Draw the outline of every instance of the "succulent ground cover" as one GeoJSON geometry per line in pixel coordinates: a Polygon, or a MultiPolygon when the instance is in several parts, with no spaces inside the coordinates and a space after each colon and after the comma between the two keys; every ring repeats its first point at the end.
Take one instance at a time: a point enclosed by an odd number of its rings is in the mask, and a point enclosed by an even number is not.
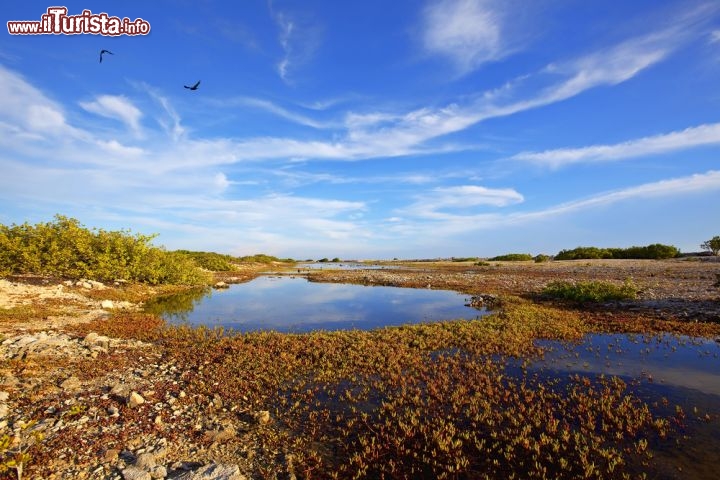
{"type": "MultiPolygon", "coordinates": [[[[708,336],[720,336],[720,324],[688,321],[671,308],[658,315],[611,305],[590,306],[548,301],[538,295],[549,282],[568,278],[588,281],[594,278],[622,285],[628,270],[570,265],[571,269],[599,268],[596,275],[559,270],[554,262],[529,265],[524,277],[519,267],[474,267],[478,273],[467,275],[468,266],[436,267],[413,273],[351,272],[357,283],[386,279],[437,288],[450,285],[469,294],[493,293],[501,298],[497,312],[480,320],[461,320],[364,331],[316,332],[301,335],[263,332],[234,335],[228,331],[165,326],[154,314],[130,310],[97,312],[88,322],[86,306],[71,297],[14,304],[3,313],[2,390],[8,393],[4,430],[9,439],[0,459],[7,468],[0,478],[16,478],[12,445],[22,446],[24,478],[122,478],[122,472],[147,451],[167,468],[168,479],[193,463],[222,462],[236,464],[248,478],[474,478],[683,478],[678,472],[663,470],[652,461],[656,450],[680,447],[698,422],[718,422],[715,412],[692,411],[660,398],[650,401],[637,395],[633,385],[614,377],[575,373],[559,378],[546,378],[524,367],[544,353],[537,338],[579,342],[588,331],[670,332],[708,336]],[[64,318],[49,332],[44,318],[64,318]],[[131,403],[132,392],[144,398],[141,404],[131,403]],[[35,348],[42,341],[51,347],[35,348]]],[[[697,286],[686,298],[711,302],[715,264],[681,270],[676,263],[653,264],[649,273],[634,272],[639,289],[659,297],[676,275],[697,286]]],[[[108,299],[128,301],[146,298],[138,286],[94,290],[70,289],[90,303],[108,299]]],[[[337,273],[322,272],[325,281],[337,273]]]]}

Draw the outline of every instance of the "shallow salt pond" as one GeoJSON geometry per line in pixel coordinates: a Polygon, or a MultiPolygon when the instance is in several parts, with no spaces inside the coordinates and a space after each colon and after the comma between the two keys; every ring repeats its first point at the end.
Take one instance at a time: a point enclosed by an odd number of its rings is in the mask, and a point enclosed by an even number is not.
{"type": "Polygon", "coordinates": [[[536,341],[536,345],[543,347],[546,351],[544,358],[532,364],[530,369],[556,373],[569,372],[588,374],[602,374],[641,379],[646,383],[662,386],[686,388],[717,396],[720,404],[720,344],[714,340],[667,334],[653,335],[625,334],[588,334],[577,344],[549,341],[536,341]]]}
{"type": "Polygon", "coordinates": [[[181,295],[159,299],[146,305],[146,311],[159,314],[167,321],[174,324],[204,325],[210,327],[219,326],[241,332],[261,330],[272,330],[284,332],[306,332],[316,330],[371,329],[379,327],[464,318],[474,319],[488,312],[465,306],[469,297],[451,291],[309,282],[302,277],[284,276],[263,276],[246,283],[231,285],[229,289],[181,295]]]}
{"type": "MultiPolygon", "coordinates": [[[[536,341],[537,345],[545,349],[544,358],[525,364],[527,374],[548,380],[554,379],[563,380],[575,374],[591,378],[601,375],[619,377],[627,383],[628,391],[667,415],[673,415],[676,404],[682,408],[686,415],[681,435],[689,436],[680,442],[661,442],[654,446],[654,464],[663,474],[658,478],[697,479],[718,478],[716,465],[720,464],[720,449],[717,444],[720,439],[720,344],[715,340],[669,334],[653,335],[625,334],[588,334],[579,342],[536,341]]],[[[508,373],[517,375],[522,361],[518,360],[508,373]]]]}

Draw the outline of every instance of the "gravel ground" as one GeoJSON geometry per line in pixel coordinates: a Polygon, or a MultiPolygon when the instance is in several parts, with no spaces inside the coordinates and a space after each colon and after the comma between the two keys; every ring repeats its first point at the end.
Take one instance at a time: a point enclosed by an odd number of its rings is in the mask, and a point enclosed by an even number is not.
{"type": "Polygon", "coordinates": [[[720,272],[720,259],[704,258],[699,260],[676,259],[663,261],[649,260],[614,260],[558,261],[537,264],[532,262],[492,262],[490,266],[477,266],[472,263],[417,263],[409,265],[412,269],[380,270],[325,270],[306,274],[311,281],[457,290],[471,295],[484,294],[505,294],[534,297],[551,281],[587,281],[598,280],[611,282],[620,285],[628,279],[639,289],[639,299],[631,302],[616,302],[600,306],[603,310],[633,312],[665,320],[679,320],[720,322],[720,288],[714,285],[720,272]]]}

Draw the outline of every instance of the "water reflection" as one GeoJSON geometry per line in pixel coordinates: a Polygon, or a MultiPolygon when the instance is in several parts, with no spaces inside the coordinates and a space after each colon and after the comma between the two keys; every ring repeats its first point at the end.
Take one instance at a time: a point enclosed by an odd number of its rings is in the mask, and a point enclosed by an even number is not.
{"type": "Polygon", "coordinates": [[[457,292],[389,287],[373,287],[344,284],[314,283],[298,277],[278,277],[264,276],[247,283],[232,285],[229,289],[214,291],[210,294],[186,295],[179,299],[166,298],[148,305],[146,309],[160,315],[171,323],[183,323],[194,325],[221,326],[243,332],[255,330],[274,330],[288,332],[301,332],[314,330],[369,329],[393,325],[464,318],[469,319],[477,318],[486,312],[465,306],[467,298],[457,292]]]}
{"type": "MultiPolygon", "coordinates": [[[[682,429],[683,440],[663,442],[653,446],[654,454],[653,464],[660,473],[656,478],[669,479],[698,479],[717,478],[717,466],[720,461],[720,449],[717,444],[720,433],[720,346],[714,340],[675,335],[592,334],[575,344],[553,341],[536,342],[548,350],[543,359],[534,362],[527,366],[528,373],[547,379],[565,380],[576,373],[584,376],[611,375],[624,378],[630,392],[645,401],[661,414],[667,416],[674,414],[675,405],[681,406],[687,416],[682,429]]],[[[513,370],[512,374],[519,375],[520,360],[513,370]]]]}
{"type": "Polygon", "coordinates": [[[551,341],[536,341],[538,345],[545,347],[548,351],[543,359],[535,363],[531,368],[557,372],[565,372],[569,371],[602,374],[642,379],[648,383],[694,389],[706,393],[720,396],[720,344],[712,340],[667,334],[658,335],[592,334],[586,336],[582,342],[576,345],[551,341]]]}
{"type": "Polygon", "coordinates": [[[164,317],[171,316],[175,319],[183,322],[189,320],[189,313],[193,311],[197,305],[201,303],[205,297],[212,295],[212,291],[209,287],[189,290],[176,294],[156,298],[145,304],[144,310],[149,313],[160,315],[164,317]]]}

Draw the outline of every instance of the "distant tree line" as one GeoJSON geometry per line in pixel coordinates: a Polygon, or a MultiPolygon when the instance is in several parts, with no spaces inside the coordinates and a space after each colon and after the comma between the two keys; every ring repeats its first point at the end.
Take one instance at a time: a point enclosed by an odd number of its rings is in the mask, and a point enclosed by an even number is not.
{"type": "Polygon", "coordinates": [[[555,260],[599,259],[665,259],[678,257],[680,253],[679,249],[670,245],[656,244],[652,244],[647,246],[635,246],[627,248],[609,248],[587,247],[579,247],[569,250],[562,250],[555,256],[555,260]]]}
{"type": "Polygon", "coordinates": [[[174,252],[183,255],[191,259],[195,264],[204,269],[212,271],[221,272],[233,271],[237,269],[236,265],[239,263],[263,263],[268,264],[277,262],[286,263],[295,261],[292,259],[282,259],[274,256],[263,254],[257,254],[249,256],[236,257],[226,254],[221,254],[212,252],[181,250],[177,250],[174,252]]]}
{"type": "Polygon", "coordinates": [[[512,253],[503,255],[493,257],[488,260],[492,261],[528,261],[533,260],[533,256],[529,254],[523,253],[512,253]]]}

